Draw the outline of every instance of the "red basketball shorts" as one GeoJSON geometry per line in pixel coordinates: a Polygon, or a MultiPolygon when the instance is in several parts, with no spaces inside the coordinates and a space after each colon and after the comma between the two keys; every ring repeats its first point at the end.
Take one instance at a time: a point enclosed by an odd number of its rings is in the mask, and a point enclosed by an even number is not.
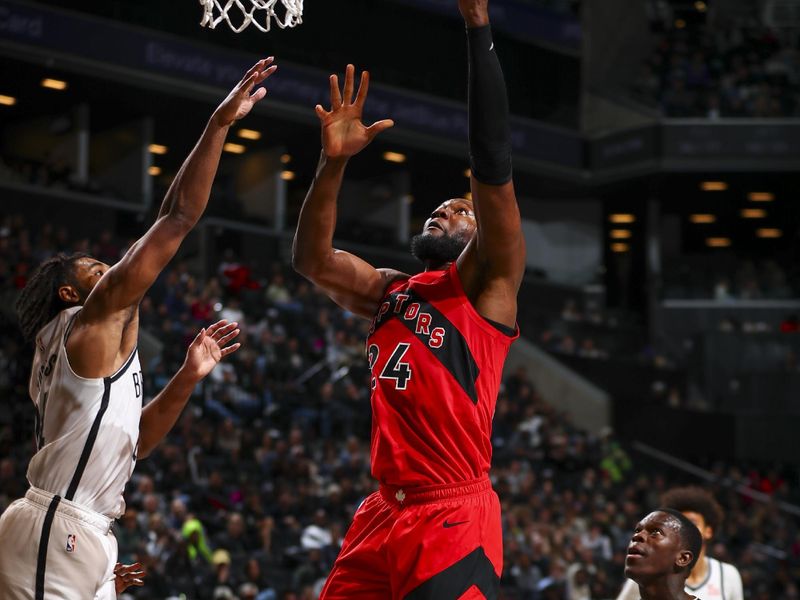
{"type": "Polygon", "coordinates": [[[499,500],[487,478],[452,485],[400,488],[382,486],[380,491],[369,496],[358,509],[344,540],[342,548],[320,596],[321,600],[369,599],[446,600],[497,599],[502,568],[502,537],[499,500]]]}

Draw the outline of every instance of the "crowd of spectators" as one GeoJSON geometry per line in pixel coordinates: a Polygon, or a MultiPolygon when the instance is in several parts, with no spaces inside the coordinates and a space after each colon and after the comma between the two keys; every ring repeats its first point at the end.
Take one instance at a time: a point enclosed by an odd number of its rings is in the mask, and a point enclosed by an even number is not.
{"type": "MultiPolygon", "coordinates": [[[[149,396],[155,395],[182,362],[185,349],[199,328],[220,317],[240,321],[242,349],[227,359],[197,391],[172,434],[149,458],[140,462],[125,494],[128,510],[115,526],[121,562],[141,561],[148,572],[145,588],[129,590],[126,597],[140,599],[310,600],[317,597],[356,507],[376,486],[369,469],[369,377],[362,349],[367,326],[276,262],[261,269],[228,252],[213,275],[201,281],[180,261],[163,274],[141,305],[141,327],[163,346],[143,363],[149,396]]],[[[523,369],[507,375],[498,400],[493,429],[494,456],[492,478],[502,503],[505,560],[501,597],[507,600],[578,600],[613,598],[621,586],[625,550],[635,521],[658,504],[658,496],[679,477],[635,459],[609,431],[596,436],[576,428],[554,399],[543,399],[523,369]]],[[[800,577],[800,524],[772,503],[753,502],[724,483],[751,486],[779,501],[798,501],[798,473],[789,469],[765,472],[740,466],[715,465],[718,482],[713,487],[729,514],[711,554],[740,566],[748,599],[799,598],[796,583],[800,577]]],[[[0,315],[0,393],[7,403],[0,417],[0,511],[26,491],[25,469],[32,452],[32,407],[26,393],[30,353],[20,340],[7,300],[0,315]]],[[[15,295],[36,263],[57,248],[85,250],[113,263],[125,245],[108,233],[77,244],[57,228],[46,225],[34,229],[21,217],[6,217],[0,225],[0,292],[6,300],[15,295]]]]}
{"type": "Polygon", "coordinates": [[[678,18],[658,36],[658,43],[646,61],[634,85],[634,92],[638,98],[659,106],[665,116],[678,118],[699,117],[714,119],[729,117],[790,117],[799,115],[800,69],[800,54],[795,37],[783,35],[761,24],[756,17],[723,25],[713,25],[701,20],[686,22],[678,18]]]}
{"type": "Polygon", "coordinates": [[[665,266],[662,288],[662,297],[670,299],[711,299],[722,302],[731,302],[739,300],[783,300],[797,297],[797,292],[791,284],[791,279],[784,268],[774,260],[742,260],[732,256],[721,256],[713,257],[693,256],[673,260],[665,266]]]}

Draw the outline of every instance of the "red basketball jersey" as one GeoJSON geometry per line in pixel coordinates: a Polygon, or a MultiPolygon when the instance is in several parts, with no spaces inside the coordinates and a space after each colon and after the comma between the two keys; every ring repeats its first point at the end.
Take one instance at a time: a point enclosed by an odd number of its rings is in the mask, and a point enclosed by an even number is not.
{"type": "Polygon", "coordinates": [[[491,461],[491,427],[504,364],[510,346],[519,334],[507,336],[477,313],[466,296],[454,262],[448,270],[425,272],[390,285],[373,321],[367,341],[367,353],[372,374],[372,474],[380,483],[397,486],[413,486],[455,483],[476,479],[488,473],[491,461]]]}

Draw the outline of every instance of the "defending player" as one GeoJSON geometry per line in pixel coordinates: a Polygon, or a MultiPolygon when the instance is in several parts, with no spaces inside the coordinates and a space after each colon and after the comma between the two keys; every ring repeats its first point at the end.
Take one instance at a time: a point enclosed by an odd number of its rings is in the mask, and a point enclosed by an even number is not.
{"type": "MultiPolygon", "coordinates": [[[[705,600],[744,600],[741,576],[735,566],[707,556],[708,544],[722,524],[723,512],[720,506],[709,492],[699,487],[685,487],[669,490],[662,498],[662,505],[680,512],[698,528],[703,538],[703,545],[696,564],[686,582],[686,591],[705,600]]],[[[616,600],[639,600],[636,585],[631,581],[627,581],[616,600]]]]}
{"type": "Polygon", "coordinates": [[[473,202],[462,198],[449,199],[434,210],[423,231],[412,243],[412,253],[425,264],[425,271],[413,277],[390,269],[377,269],[355,256],[332,248],[337,198],[347,161],[393,122],[384,119],[367,128],[360,120],[368,89],[368,74],[364,72],[354,101],[354,67],[348,64],[342,94],[336,76],[331,76],[331,110],[316,109],[322,124],[323,150],[318,170],[301,212],[293,247],[295,268],[320,287],[338,304],[373,322],[366,345],[372,376],[372,470],[381,488],[358,509],[321,597],[325,599],[402,598],[415,599],[496,598],[502,569],[502,541],[499,503],[488,478],[491,456],[491,424],[505,356],[516,335],[517,292],[524,272],[525,248],[512,180],[510,130],[506,92],[489,25],[487,0],[459,0],[459,7],[467,26],[469,61],[469,120],[473,202]]]}
{"type": "Polygon", "coordinates": [[[57,598],[71,600],[115,597],[116,540],[110,530],[111,522],[124,512],[123,490],[132,473],[136,459],[147,455],[172,427],[196,383],[221,357],[236,348],[221,349],[235,332],[235,324],[218,324],[200,334],[190,349],[185,366],[148,407],[142,411],[142,379],[137,351],[139,302],[205,210],[227,132],[233,122],[247,115],[267,90],[252,90],[276,70],[266,58],[251,68],[214,113],[200,139],[178,173],[163,202],[157,220],[112,268],[89,257],[60,255],[42,263],[18,298],[17,307],[23,334],[36,343],[30,390],[37,412],[37,449],[27,471],[31,488],[24,498],[10,507],[0,520],[0,597],[5,600],[57,598]]]}
{"type": "Polygon", "coordinates": [[[625,576],[638,584],[638,593],[635,597],[644,600],[697,600],[696,596],[688,594],[684,589],[686,579],[697,561],[702,547],[702,538],[696,526],[679,512],[667,508],[657,510],[649,514],[636,525],[625,561],[625,576]]]}

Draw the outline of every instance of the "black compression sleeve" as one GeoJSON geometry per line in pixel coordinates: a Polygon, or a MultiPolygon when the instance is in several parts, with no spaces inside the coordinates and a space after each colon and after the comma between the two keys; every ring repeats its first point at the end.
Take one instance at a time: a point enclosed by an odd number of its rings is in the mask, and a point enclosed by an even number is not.
{"type": "Polygon", "coordinates": [[[468,93],[469,113],[469,139],[471,166],[474,177],[482,183],[493,185],[501,185],[511,180],[512,174],[511,148],[508,97],[502,70],[495,52],[490,25],[467,29],[469,62],[469,89],[468,93]]]}

